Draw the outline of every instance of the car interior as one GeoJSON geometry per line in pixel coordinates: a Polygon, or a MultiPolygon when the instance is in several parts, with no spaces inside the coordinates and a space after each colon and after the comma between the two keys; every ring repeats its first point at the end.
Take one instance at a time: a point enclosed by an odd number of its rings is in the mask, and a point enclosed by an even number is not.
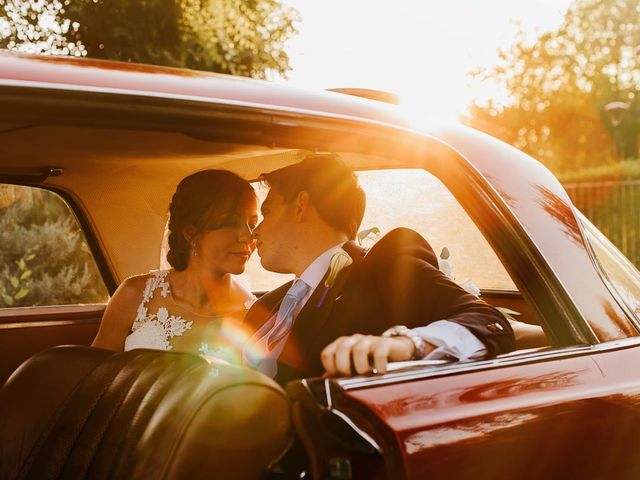
{"type": "MultiPolygon", "coordinates": [[[[299,434],[317,474],[338,440],[313,437],[327,428],[306,428],[318,420],[301,412],[299,404],[289,416],[290,399],[268,379],[238,375],[238,368],[213,365],[184,354],[174,354],[167,370],[167,358],[156,352],[129,352],[111,357],[87,347],[95,335],[109,294],[126,277],[160,268],[167,205],[179,179],[204,168],[229,169],[252,181],[261,174],[298,161],[310,153],[336,153],[356,169],[369,201],[359,239],[365,247],[396,226],[412,227],[428,240],[456,283],[479,289],[482,298],[524,324],[544,326],[537,311],[523,295],[479,227],[438,176],[425,170],[423,151],[399,150],[396,154],[325,149],[220,141],[201,132],[39,124],[4,124],[0,126],[0,198],[0,214],[18,206],[21,201],[42,201],[42,195],[53,197],[48,202],[65,205],[74,223],[71,236],[78,235],[87,281],[101,283],[86,296],[87,289],[27,305],[14,298],[15,306],[0,308],[0,354],[0,385],[26,358],[33,357],[20,370],[0,401],[0,408],[37,408],[19,399],[32,394],[34,381],[49,393],[49,408],[27,425],[21,451],[6,453],[12,458],[32,458],[19,468],[28,478],[47,478],[50,472],[66,468],[81,468],[89,474],[110,471],[134,476],[153,467],[183,475],[195,472],[194,457],[209,455],[207,439],[220,434],[229,439],[228,448],[217,449],[222,457],[209,459],[222,470],[238,451],[250,426],[262,421],[264,435],[253,438],[253,449],[265,453],[249,465],[246,478],[280,458],[289,445],[293,423],[299,434]],[[81,412],[85,422],[63,442],[56,440],[66,432],[70,411],[81,412]],[[185,407],[179,405],[187,390],[199,392],[188,400],[199,416],[178,422],[185,407]],[[256,407],[239,411],[228,407],[254,397],[256,407]],[[146,446],[152,437],[156,444],[150,457],[146,446]],[[123,453],[128,448],[135,452],[136,462],[123,453]],[[39,352],[57,345],[78,345],[39,352]],[[167,386],[177,382],[177,391],[167,386]],[[210,419],[228,418],[228,423],[210,419]],[[61,457],[71,459],[62,466],[61,457]]],[[[243,276],[258,295],[281,284],[285,277],[263,271],[255,254],[243,276]]],[[[43,249],[26,256],[24,272],[39,261],[50,261],[56,250],[43,249]],[[49,256],[37,258],[44,251],[49,256]]],[[[357,435],[352,448],[368,459],[376,448],[357,435]]],[[[354,431],[341,419],[333,419],[332,430],[354,431]]],[[[433,363],[413,362],[400,368],[434,368],[433,363]]],[[[267,194],[258,181],[254,185],[259,196],[267,194]]],[[[5,425],[5,432],[18,431],[19,426],[5,425]]],[[[288,394],[303,398],[293,385],[288,394]]],[[[66,289],[66,285],[51,285],[51,290],[66,289]]],[[[524,343],[517,354],[531,347],[524,343]]],[[[52,240],[43,235],[43,246],[52,240]]],[[[550,348],[535,344],[534,349],[550,348]]]]}
{"type": "MultiPolygon", "coordinates": [[[[104,283],[104,290],[92,299],[52,305],[41,304],[18,308],[0,309],[0,318],[4,324],[45,320],[55,322],[56,330],[68,330],[58,338],[85,344],[91,337],[101,313],[100,304],[106,301],[106,293],[129,276],[159,268],[163,234],[167,222],[166,209],[176,183],[189,173],[206,168],[228,168],[249,179],[256,179],[260,174],[300,160],[311,152],[305,149],[224,143],[182,133],[124,129],[32,125],[28,126],[4,125],[0,128],[0,154],[4,161],[0,171],[5,183],[30,183],[53,192],[72,210],[80,233],[85,236],[87,248],[86,262],[99,272],[98,282],[104,283]],[[42,155],[41,146],[46,144],[46,159],[42,155]],[[27,141],[35,136],[39,142],[27,141]]],[[[360,232],[370,233],[361,239],[366,246],[395,227],[403,226],[415,229],[428,240],[437,254],[447,252],[446,259],[455,281],[474,285],[481,290],[484,300],[511,313],[514,319],[529,324],[540,325],[537,314],[524,298],[480,230],[443,183],[434,175],[416,165],[416,158],[394,158],[345,152],[336,152],[359,172],[360,181],[367,194],[367,208],[360,232]]],[[[261,270],[258,255],[253,255],[244,277],[257,294],[275,288],[287,278],[261,270]]],[[[56,337],[53,330],[46,334],[46,325],[38,325],[37,334],[8,344],[44,346],[36,337],[56,337]]],[[[267,194],[257,181],[255,185],[259,197],[267,194]]]]}

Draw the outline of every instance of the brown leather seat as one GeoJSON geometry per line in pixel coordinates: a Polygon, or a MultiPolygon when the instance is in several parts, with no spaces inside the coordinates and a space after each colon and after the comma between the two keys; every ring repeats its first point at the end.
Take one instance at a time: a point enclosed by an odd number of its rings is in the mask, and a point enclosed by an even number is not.
{"type": "Polygon", "coordinates": [[[88,347],[64,346],[42,352],[34,356],[17,369],[0,391],[0,479],[31,479],[86,478],[97,479],[150,478],[154,479],[185,478],[259,478],[260,472],[283,454],[291,441],[292,430],[288,397],[276,383],[255,371],[235,366],[209,364],[200,357],[188,354],[142,350],[118,353],[88,347]]]}

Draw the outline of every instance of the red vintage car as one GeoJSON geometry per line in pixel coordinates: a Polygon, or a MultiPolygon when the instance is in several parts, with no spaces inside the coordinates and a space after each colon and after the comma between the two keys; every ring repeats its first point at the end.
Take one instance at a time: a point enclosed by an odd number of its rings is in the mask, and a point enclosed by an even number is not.
{"type": "MultiPolygon", "coordinates": [[[[79,59],[0,54],[0,256],[0,384],[9,378],[0,392],[0,475],[4,478],[250,478],[259,474],[242,463],[251,456],[265,478],[287,478],[286,468],[277,463],[295,430],[307,455],[306,478],[457,478],[640,478],[640,377],[633,366],[640,360],[640,274],[608,240],[576,210],[557,179],[540,162],[493,138],[463,126],[436,126],[427,132],[414,129],[399,107],[335,92],[312,92],[246,79],[191,71],[79,59]],[[524,340],[516,351],[491,360],[464,362],[423,361],[395,364],[387,374],[337,379],[312,378],[290,383],[284,390],[259,374],[237,367],[216,371],[220,378],[207,378],[208,366],[196,356],[154,352],[134,353],[90,385],[77,381],[112,355],[86,347],[64,347],[37,353],[59,344],[89,345],[98,328],[106,302],[122,279],[159,267],[167,205],[179,179],[204,168],[227,168],[252,181],[264,172],[298,161],[311,152],[334,152],[356,169],[369,198],[363,229],[381,233],[400,225],[416,229],[439,251],[446,248],[456,282],[477,284],[485,301],[508,310],[520,323],[541,326],[549,346],[529,348],[524,340]],[[220,384],[254,388],[214,406],[209,400],[220,384]],[[148,400],[170,364],[174,382],[155,403],[148,400]],[[247,407],[229,410],[228,402],[245,405],[248,397],[263,399],[257,414],[247,415],[247,407]],[[249,429],[240,436],[230,424],[215,430],[225,415],[249,429]],[[187,417],[185,408],[217,413],[216,420],[187,417]],[[190,367],[200,373],[187,379],[190,367]]],[[[276,286],[283,280],[260,270],[254,258],[246,276],[257,294],[276,286]]],[[[363,243],[376,240],[363,234],[363,243]]]]}

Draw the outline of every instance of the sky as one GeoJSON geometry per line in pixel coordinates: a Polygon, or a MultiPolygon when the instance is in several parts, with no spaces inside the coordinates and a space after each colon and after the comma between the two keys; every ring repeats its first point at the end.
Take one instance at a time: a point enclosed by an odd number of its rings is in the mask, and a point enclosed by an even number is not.
{"type": "Polygon", "coordinates": [[[299,34],[290,39],[286,47],[292,69],[285,79],[276,77],[275,81],[315,89],[346,87],[373,88],[397,93],[409,113],[419,118],[431,117],[454,122],[474,98],[482,100],[490,96],[499,100],[505,96],[490,84],[481,85],[471,80],[467,73],[480,66],[496,64],[498,48],[512,43],[519,26],[530,33],[553,29],[558,26],[570,0],[313,0],[283,0],[284,4],[296,8],[303,20],[297,26],[299,34]]]}

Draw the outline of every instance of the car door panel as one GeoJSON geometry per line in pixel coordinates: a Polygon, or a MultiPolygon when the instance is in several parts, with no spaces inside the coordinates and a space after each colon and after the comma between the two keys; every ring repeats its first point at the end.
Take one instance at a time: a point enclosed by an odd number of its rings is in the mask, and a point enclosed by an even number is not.
{"type": "Polygon", "coordinates": [[[0,310],[0,386],[19,365],[33,354],[56,345],[72,344],[77,345],[90,345],[97,332],[105,305],[81,305],[38,307],[8,309],[0,310]]]}
{"type": "MultiPolygon", "coordinates": [[[[615,386],[608,382],[594,361],[587,356],[569,358],[517,365],[412,381],[347,390],[336,402],[338,408],[355,410],[357,402],[390,428],[383,443],[394,447],[383,454],[388,465],[402,465],[402,472],[389,470],[390,478],[447,478],[451,479],[480,478],[502,479],[521,478],[554,478],[561,474],[598,478],[613,471],[609,461],[604,467],[599,459],[603,456],[619,460],[618,446],[611,443],[611,421],[619,422],[620,406],[613,403],[608,394],[615,386]]],[[[615,463],[615,470],[620,478],[636,478],[636,460],[615,463]]],[[[629,427],[629,432],[624,432],[624,438],[635,446],[640,440],[636,427],[629,427]],[[636,439],[631,441],[632,430],[636,439]]]]}

